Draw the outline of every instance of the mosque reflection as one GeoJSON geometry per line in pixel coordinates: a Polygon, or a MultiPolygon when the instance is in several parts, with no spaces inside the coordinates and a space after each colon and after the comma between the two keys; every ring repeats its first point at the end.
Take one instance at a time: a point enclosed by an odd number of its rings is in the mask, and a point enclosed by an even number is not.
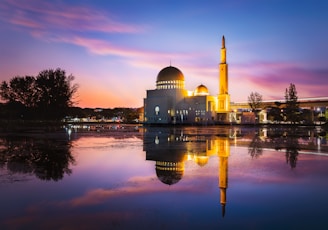
{"type": "Polygon", "coordinates": [[[155,168],[158,179],[165,184],[174,185],[182,179],[185,171],[185,162],[191,160],[201,167],[207,164],[210,156],[217,156],[219,160],[218,171],[219,178],[218,185],[221,191],[221,202],[224,208],[226,201],[226,192],[228,184],[228,161],[231,146],[245,147],[251,157],[255,159],[261,157],[267,149],[285,152],[285,161],[292,168],[296,168],[300,153],[323,154],[328,154],[327,133],[316,128],[294,127],[244,127],[240,126],[218,127],[213,126],[201,127],[160,127],[112,126],[108,127],[107,126],[70,126],[63,129],[67,132],[36,134],[2,135],[0,137],[0,169],[8,175],[21,175],[25,174],[32,175],[39,179],[57,181],[72,173],[72,168],[75,164],[75,160],[71,153],[72,143],[82,137],[99,137],[124,139],[133,137],[143,141],[143,148],[146,153],[146,160],[155,161],[155,168]]]}
{"type": "Polygon", "coordinates": [[[220,190],[220,201],[222,209],[222,216],[225,216],[226,194],[228,186],[228,160],[230,153],[230,139],[236,135],[236,129],[234,132],[230,129],[225,129],[226,133],[220,134],[220,136],[216,135],[197,134],[198,130],[193,134],[188,131],[189,134],[184,134],[184,130],[168,129],[153,129],[145,129],[144,138],[144,150],[146,153],[146,160],[155,161],[155,168],[158,179],[165,184],[172,185],[177,183],[183,178],[185,167],[185,163],[187,160],[191,160],[198,164],[201,167],[207,164],[210,156],[217,156],[219,160],[218,171],[219,180],[218,181],[218,186],[220,190]]]}
{"type": "Polygon", "coordinates": [[[265,149],[277,151],[285,151],[286,163],[295,169],[299,152],[315,154],[321,153],[328,154],[328,148],[325,136],[320,136],[318,132],[314,129],[294,128],[289,129],[283,128],[247,128],[237,127],[217,129],[212,130],[207,128],[200,129],[198,128],[158,128],[150,127],[144,129],[144,134],[143,138],[144,142],[143,148],[146,153],[146,160],[155,161],[155,168],[158,179],[165,184],[169,185],[173,185],[177,183],[182,179],[185,169],[185,162],[191,160],[201,167],[207,164],[210,156],[218,156],[218,187],[220,190],[220,201],[222,208],[222,216],[225,216],[225,209],[227,201],[228,177],[228,164],[231,146],[246,147],[251,158],[259,158],[263,153],[265,149]]]}

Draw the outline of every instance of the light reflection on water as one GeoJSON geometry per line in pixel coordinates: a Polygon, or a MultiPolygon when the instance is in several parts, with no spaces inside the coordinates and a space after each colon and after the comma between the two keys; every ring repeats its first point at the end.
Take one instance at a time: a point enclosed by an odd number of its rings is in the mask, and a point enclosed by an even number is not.
{"type": "Polygon", "coordinates": [[[122,126],[116,127],[104,126],[66,127],[65,132],[41,135],[1,135],[0,140],[0,201],[3,208],[0,212],[0,226],[10,229],[61,229],[143,229],[147,228],[172,229],[271,229],[284,228],[291,229],[302,228],[317,229],[328,224],[324,215],[328,203],[326,178],[328,174],[328,147],[326,137],[314,129],[296,128],[254,128],[232,127],[183,127],[167,128],[122,126]]]}

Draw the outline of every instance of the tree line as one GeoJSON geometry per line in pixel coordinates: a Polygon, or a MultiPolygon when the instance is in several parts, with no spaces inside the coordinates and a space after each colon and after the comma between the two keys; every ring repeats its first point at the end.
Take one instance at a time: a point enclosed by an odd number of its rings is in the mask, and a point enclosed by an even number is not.
{"type": "Polygon", "coordinates": [[[96,119],[118,117],[123,118],[125,122],[132,122],[139,117],[139,112],[137,109],[127,108],[101,109],[97,110],[90,108],[83,109],[75,106],[74,98],[78,88],[78,85],[73,83],[74,77],[73,75],[67,75],[65,71],[59,68],[54,70],[52,69],[42,71],[36,76],[16,76],[9,80],[1,82],[0,87],[0,97],[6,103],[0,105],[0,119],[7,119],[14,120],[18,119],[25,120],[61,120],[68,117],[73,118],[88,118],[92,117],[96,119]]]}
{"type": "MultiPolygon", "coordinates": [[[[279,122],[283,121],[287,121],[292,123],[296,123],[304,121],[312,122],[312,115],[311,111],[301,110],[299,106],[297,92],[295,84],[290,83],[289,87],[285,89],[285,103],[276,102],[274,107],[268,108],[268,119],[279,122]]],[[[263,106],[262,99],[262,95],[257,92],[252,92],[248,97],[248,103],[251,109],[255,113],[256,117],[263,106]]]]}
{"type": "Polygon", "coordinates": [[[0,89],[0,97],[6,103],[1,106],[0,118],[7,119],[22,119],[27,120],[31,119],[54,120],[60,120],[67,114],[68,110],[73,104],[74,95],[77,91],[79,85],[73,84],[74,76],[72,75],[66,75],[65,71],[59,68],[54,70],[52,69],[42,71],[36,76],[15,76],[10,80],[1,82],[0,89]]]}

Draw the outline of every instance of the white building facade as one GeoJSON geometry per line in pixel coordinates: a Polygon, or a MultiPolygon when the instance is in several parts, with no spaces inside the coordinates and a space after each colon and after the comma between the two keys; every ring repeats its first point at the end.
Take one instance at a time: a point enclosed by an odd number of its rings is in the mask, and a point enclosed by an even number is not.
{"type": "Polygon", "coordinates": [[[215,96],[210,95],[206,86],[202,84],[197,87],[194,91],[189,91],[185,89],[185,78],[182,72],[178,68],[171,66],[165,67],[158,73],[156,81],[156,89],[151,90],[147,90],[147,94],[144,100],[144,124],[193,124],[197,123],[204,124],[213,124],[218,121],[227,121],[230,105],[230,97],[228,93],[228,73],[226,59],[225,41],[223,36],[222,40],[221,57],[221,62],[219,65],[219,95],[215,96]]]}

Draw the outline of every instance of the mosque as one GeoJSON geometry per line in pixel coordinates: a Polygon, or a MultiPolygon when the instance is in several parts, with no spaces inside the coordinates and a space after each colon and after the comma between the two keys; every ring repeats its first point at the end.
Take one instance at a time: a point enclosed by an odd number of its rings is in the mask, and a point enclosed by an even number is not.
{"type": "Polygon", "coordinates": [[[156,83],[156,89],[152,90],[147,90],[147,94],[144,100],[144,117],[143,119],[145,124],[214,124],[220,122],[227,122],[229,118],[230,106],[230,96],[228,93],[228,65],[226,62],[226,56],[225,39],[223,35],[222,39],[221,60],[219,67],[219,95],[215,96],[209,95],[209,91],[205,85],[201,84],[193,91],[189,91],[185,89],[185,78],[182,72],[177,68],[173,66],[166,67],[158,73],[156,83]]]}

